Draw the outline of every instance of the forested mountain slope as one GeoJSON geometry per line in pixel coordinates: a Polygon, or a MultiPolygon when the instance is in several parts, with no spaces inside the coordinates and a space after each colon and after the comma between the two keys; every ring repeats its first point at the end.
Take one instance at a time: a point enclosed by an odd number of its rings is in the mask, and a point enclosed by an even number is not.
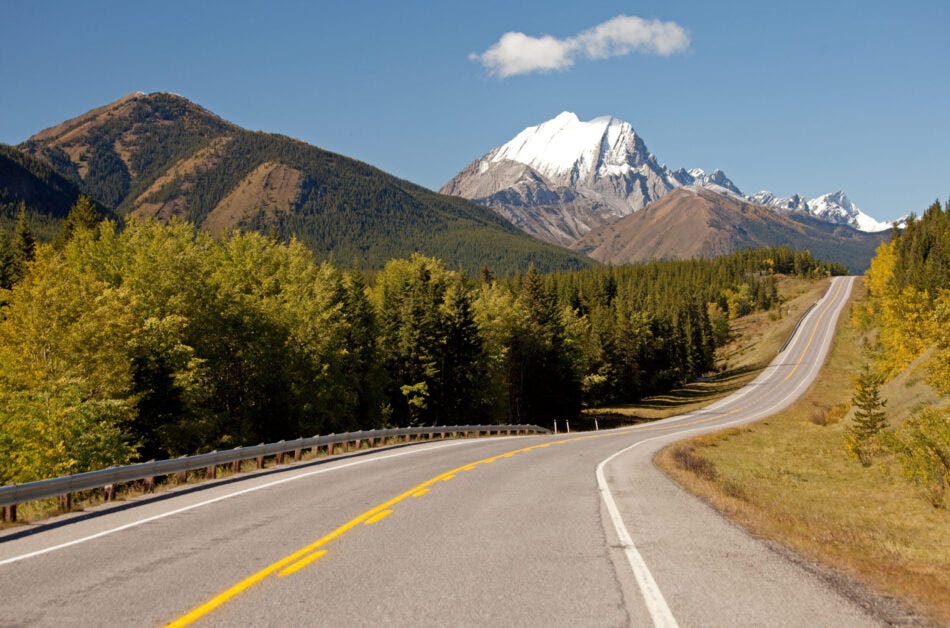
{"type": "Polygon", "coordinates": [[[70,208],[76,201],[80,193],[77,185],[58,174],[46,161],[37,159],[10,146],[0,144],[0,231],[9,231],[22,204],[30,222],[39,235],[50,237],[58,230],[59,222],[67,215],[70,208]]]}
{"type": "Polygon", "coordinates": [[[296,236],[321,258],[332,258],[341,263],[380,268],[387,260],[417,251],[444,259],[449,266],[476,271],[484,266],[505,273],[533,264],[539,269],[576,268],[591,264],[585,257],[531,238],[488,209],[463,199],[440,195],[354,160],[281,135],[248,131],[230,123],[182,97],[163,93],[135,93],[38,133],[17,148],[48,161],[58,174],[121,215],[187,220],[218,236],[233,229],[269,232],[285,239],[296,236]]]}

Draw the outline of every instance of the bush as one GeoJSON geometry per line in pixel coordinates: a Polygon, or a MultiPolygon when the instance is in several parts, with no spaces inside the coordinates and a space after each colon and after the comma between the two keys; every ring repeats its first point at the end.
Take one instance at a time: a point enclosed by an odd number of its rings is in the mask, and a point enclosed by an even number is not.
{"type": "Polygon", "coordinates": [[[937,508],[946,506],[946,491],[950,481],[950,409],[937,409],[929,408],[923,410],[903,424],[899,430],[888,434],[886,441],[889,449],[893,451],[901,467],[902,475],[916,485],[932,505],[937,508]]]}

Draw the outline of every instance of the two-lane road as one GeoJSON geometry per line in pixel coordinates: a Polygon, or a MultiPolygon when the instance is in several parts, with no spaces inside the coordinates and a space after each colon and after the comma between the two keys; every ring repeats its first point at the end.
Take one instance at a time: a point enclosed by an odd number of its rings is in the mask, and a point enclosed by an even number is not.
{"type": "Polygon", "coordinates": [[[425,443],[310,463],[115,506],[56,525],[38,526],[34,535],[16,531],[0,536],[0,624],[141,625],[196,622],[211,625],[364,625],[377,624],[424,625],[676,625],[863,625],[874,621],[805,570],[767,548],[679,489],[653,467],[650,459],[659,448],[687,434],[755,420],[783,408],[804,391],[819,371],[853,279],[836,277],[824,299],[809,314],[784,352],[747,388],[703,411],[634,428],[581,434],[425,443]]]}

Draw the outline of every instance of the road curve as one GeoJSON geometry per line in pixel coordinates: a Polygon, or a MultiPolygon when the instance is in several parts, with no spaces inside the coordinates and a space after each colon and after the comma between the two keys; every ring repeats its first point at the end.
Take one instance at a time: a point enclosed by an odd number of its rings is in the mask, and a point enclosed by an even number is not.
{"type": "Polygon", "coordinates": [[[828,350],[836,320],[849,295],[854,278],[834,278],[826,295],[809,313],[782,354],[750,385],[705,410],[633,428],[581,434],[424,443],[300,464],[120,504],[0,534],[0,625],[278,625],[447,625],[874,625],[874,619],[801,567],[769,549],[678,488],[652,466],[652,455],[662,446],[686,435],[760,419],[792,403],[815,378],[828,350]]]}

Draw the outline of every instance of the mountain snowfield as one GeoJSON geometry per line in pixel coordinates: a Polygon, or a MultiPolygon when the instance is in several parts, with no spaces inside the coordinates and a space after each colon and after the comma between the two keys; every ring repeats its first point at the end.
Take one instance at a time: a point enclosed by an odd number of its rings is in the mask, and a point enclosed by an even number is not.
{"type": "Polygon", "coordinates": [[[889,230],[893,224],[874,219],[856,206],[847,196],[844,192],[839,190],[806,201],[803,197],[797,194],[790,197],[780,198],[767,191],[762,191],[747,197],[752,202],[781,211],[804,211],[818,218],[832,223],[847,225],[864,232],[873,233],[889,230]]]}
{"type": "Polygon", "coordinates": [[[727,196],[751,201],[780,212],[803,211],[828,222],[847,225],[866,232],[875,232],[890,228],[889,224],[875,220],[857,208],[843,192],[835,192],[806,201],[798,195],[780,199],[767,191],[746,197],[720,169],[709,173],[697,168],[672,170],[661,164],[629,123],[609,115],[582,122],[573,112],[563,112],[551,120],[526,128],[509,141],[472,162],[442,188],[440,192],[464,197],[490,207],[530,234],[553,243],[569,246],[591,231],[631,214],[677,188],[703,189],[727,196]]]}

